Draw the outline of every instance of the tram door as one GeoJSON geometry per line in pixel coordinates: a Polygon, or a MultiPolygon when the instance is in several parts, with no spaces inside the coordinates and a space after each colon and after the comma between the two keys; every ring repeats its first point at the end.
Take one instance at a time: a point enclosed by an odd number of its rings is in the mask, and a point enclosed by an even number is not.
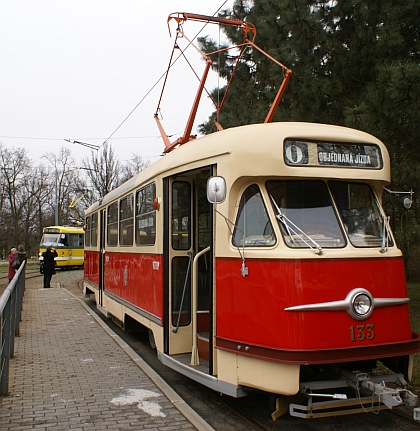
{"type": "Polygon", "coordinates": [[[99,257],[99,295],[98,302],[101,307],[103,304],[104,276],[105,251],[105,235],[106,217],[105,210],[101,210],[100,213],[99,239],[99,252],[100,250],[99,257]]]}
{"type": "Polygon", "coordinates": [[[166,215],[168,235],[166,235],[168,244],[167,281],[167,295],[166,344],[167,354],[172,355],[191,354],[193,346],[197,340],[193,332],[195,327],[199,337],[204,338],[206,345],[199,351],[200,357],[212,363],[211,356],[211,339],[213,319],[212,315],[213,305],[212,282],[213,248],[211,247],[213,235],[212,228],[212,207],[207,200],[206,193],[206,184],[211,171],[211,166],[198,170],[190,171],[169,179],[168,184],[169,207],[166,215]],[[195,308],[193,302],[197,304],[195,308]]]}

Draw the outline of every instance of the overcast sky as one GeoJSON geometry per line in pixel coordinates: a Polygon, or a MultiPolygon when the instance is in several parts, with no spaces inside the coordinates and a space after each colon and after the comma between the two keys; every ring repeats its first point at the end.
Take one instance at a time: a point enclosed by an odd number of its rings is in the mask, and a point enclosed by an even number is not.
{"type": "MultiPolygon", "coordinates": [[[[81,141],[96,145],[103,143],[146,95],[166,70],[174,42],[175,23],[171,23],[172,39],[168,32],[167,17],[174,12],[189,12],[212,16],[223,4],[223,9],[232,5],[233,1],[215,0],[113,0],[0,0],[0,141],[9,148],[16,147],[28,149],[30,158],[37,164],[45,161],[41,156],[48,152],[58,153],[61,147],[68,148],[77,162],[90,155],[90,150],[84,146],[68,143],[65,139],[81,141]]],[[[135,152],[151,162],[155,162],[164,149],[153,115],[157,106],[163,82],[161,81],[110,140],[120,160],[129,160],[135,152]]],[[[161,105],[164,129],[173,141],[182,134],[198,84],[197,80],[184,61],[178,61],[168,81],[161,105]]],[[[187,54],[201,77],[204,64],[195,50],[189,48],[187,54]]],[[[198,113],[196,125],[205,121],[212,111],[212,105],[207,101],[198,113]]],[[[183,26],[185,32],[191,39],[204,24],[188,22],[183,26]]],[[[217,24],[206,27],[202,34],[219,39],[217,24]]],[[[217,85],[217,78],[213,77],[208,90],[217,85]]]]}

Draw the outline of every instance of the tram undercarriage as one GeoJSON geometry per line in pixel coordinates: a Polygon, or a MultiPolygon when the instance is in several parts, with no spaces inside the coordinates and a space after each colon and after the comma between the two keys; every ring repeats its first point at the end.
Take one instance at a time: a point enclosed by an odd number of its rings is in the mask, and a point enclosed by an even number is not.
{"type": "Polygon", "coordinates": [[[407,383],[402,373],[376,375],[369,373],[352,371],[343,368],[331,367],[337,377],[333,380],[320,380],[301,383],[299,393],[294,398],[280,396],[275,398],[275,410],[272,414],[273,421],[288,412],[292,416],[308,419],[321,418],[359,413],[376,412],[404,405],[413,407],[417,405],[418,397],[407,389],[407,383]]]}

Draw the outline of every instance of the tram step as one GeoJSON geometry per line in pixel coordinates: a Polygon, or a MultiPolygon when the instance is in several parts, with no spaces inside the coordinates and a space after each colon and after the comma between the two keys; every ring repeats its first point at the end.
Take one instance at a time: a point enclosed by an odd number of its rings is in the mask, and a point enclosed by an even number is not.
{"type": "Polygon", "coordinates": [[[379,404],[379,398],[376,396],[368,396],[370,397],[357,398],[353,398],[345,400],[333,400],[313,403],[309,405],[290,404],[289,408],[289,412],[291,416],[299,417],[307,419],[331,417],[334,416],[341,416],[350,414],[372,412],[377,412],[381,410],[388,409],[387,405],[379,404]]]}

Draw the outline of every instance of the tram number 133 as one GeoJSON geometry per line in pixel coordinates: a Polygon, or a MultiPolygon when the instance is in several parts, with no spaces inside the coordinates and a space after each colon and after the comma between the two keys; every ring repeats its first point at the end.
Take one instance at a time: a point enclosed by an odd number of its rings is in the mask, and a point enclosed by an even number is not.
{"type": "Polygon", "coordinates": [[[373,340],[375,337],[374,328],[374,324],[367,324],[369,325],[364,325],[350,326],[349,331],[350,329],[351,339],[352,342],[361,341],[366,340],[364,339],[373,340]]]}

